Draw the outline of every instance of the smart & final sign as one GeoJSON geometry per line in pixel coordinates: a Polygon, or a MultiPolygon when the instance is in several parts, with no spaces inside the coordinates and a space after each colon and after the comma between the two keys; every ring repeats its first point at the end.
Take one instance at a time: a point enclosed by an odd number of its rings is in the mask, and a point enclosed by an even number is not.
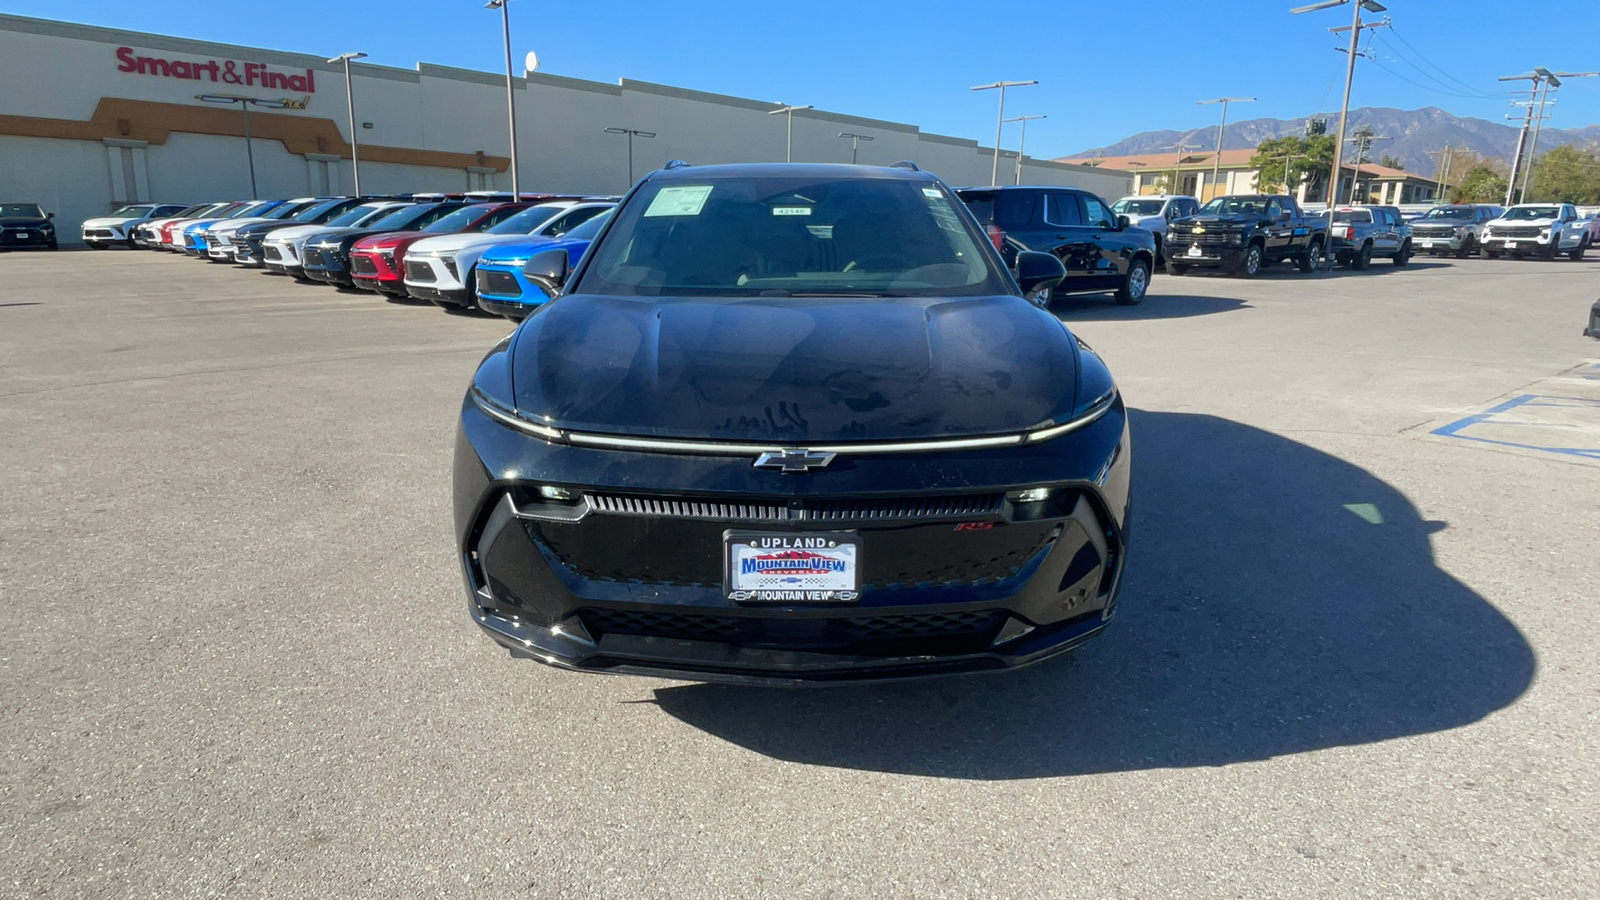
{"type": "Polygon", "coordinates": [[[202,81],[241,86],[283,90],[306,94],[315,93],[315,70],[307,69],[302,73],[292,74],[269,70],[264,63],[243,63],[233,60],[176,60],[137,55],[131,47],[121,47],[116,52],[119,72],[202,81]]]}

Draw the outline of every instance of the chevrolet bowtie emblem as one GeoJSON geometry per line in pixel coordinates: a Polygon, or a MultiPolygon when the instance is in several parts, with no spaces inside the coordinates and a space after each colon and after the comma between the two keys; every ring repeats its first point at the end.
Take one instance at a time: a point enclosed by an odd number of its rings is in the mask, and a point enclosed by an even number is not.
{"type": "Polygon", "coordinates": [[[824,467],[833,461],[837,453],[798,449],[785,449],[777,451],[763,452],[754,463],[755,467],[775,468],[785,473],[802,473],[814,468],[824,467]]]}

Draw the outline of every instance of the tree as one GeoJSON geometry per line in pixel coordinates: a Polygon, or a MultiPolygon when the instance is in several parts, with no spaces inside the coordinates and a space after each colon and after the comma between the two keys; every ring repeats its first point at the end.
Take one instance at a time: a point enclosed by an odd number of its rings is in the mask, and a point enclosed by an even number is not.
{"type": "Polygon", "coordinates": [[[1450,200],[1454,203],[1498,203],[1503,200],[1507,187],[1506,178],[1496,172],[1491,166],[1480,164],[1465,172],[1450,193],[1450,200]]]}
{"type": "Polygon", "coordinates": [[[1280,186],[1291,193],[1303,183],[1308,185],[1312,196],[1318,195],[1325,184],[1332,165],[1334,138],[1326,134],[1307,137],[1288,136],[1266,140],[1258,145],[1250,163],[1257,172],[1256,182],[1259,190],[1280,186]]]}
{"type": "Polygon", "coordinates": [[[1403,162],[1390,154],[1386,153],[1380,158],[1379,165],[1398,170],[1404,170],[1405,166],[1403,162]]]}
{"type": "Polygon", "coordinates": [[[1551,202],[1568,202],[1581,205],[1600,205],[1600,158],[1593,153],[1581,151],[1568,144],[1551,149],[1534,163],[1527,196],[1530,201],[1551,202]]]}

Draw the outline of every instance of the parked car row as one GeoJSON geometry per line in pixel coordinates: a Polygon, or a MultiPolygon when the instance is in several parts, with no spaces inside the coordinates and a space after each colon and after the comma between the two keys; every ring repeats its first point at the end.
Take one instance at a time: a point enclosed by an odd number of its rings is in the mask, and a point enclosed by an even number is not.
{"type": "Polygon", "coordinates": [[[127,215],[84,224],[104,247],[113,242],[183,253],[199,259],[261,269],[305,282],[319,282],[436,303],[447,308],[482,308],[518,320],[549,295],[510,289],[531,285],[526,275],[506,271],[543,249],[558,248],[574,265],[616,202],[614,197],[478,192],[463,194],[420,194],[356,197],[309,197],[284,200],[219,202],[183,208],[157,204],[126,210],[127,215]],[[479,284],[488,284],[493,292],[488,303],[480,303],[479,284]],[[480,260],[493,263],[486,278],[477,277],[480,260]]]}

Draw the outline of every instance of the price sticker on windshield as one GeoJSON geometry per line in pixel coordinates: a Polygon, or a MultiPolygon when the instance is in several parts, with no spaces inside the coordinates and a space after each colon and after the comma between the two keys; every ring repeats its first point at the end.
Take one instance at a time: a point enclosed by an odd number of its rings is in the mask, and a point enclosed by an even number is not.
{"type": "Polygon", "coordinates": [[[713,189],[712,185],[663,186],[644,213],[643,217],[682,216],[699,216],[713,189]]]}

